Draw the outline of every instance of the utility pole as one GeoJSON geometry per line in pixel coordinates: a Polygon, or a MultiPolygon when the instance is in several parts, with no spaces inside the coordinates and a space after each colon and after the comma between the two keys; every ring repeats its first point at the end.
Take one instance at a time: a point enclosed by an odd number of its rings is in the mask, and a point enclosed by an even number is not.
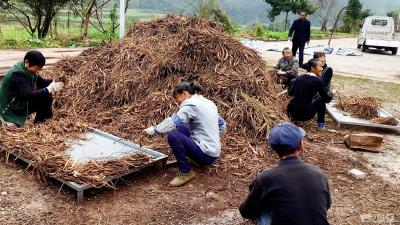
{"type": "Polygon", "coordinates": [[[126,0],[120,0],[120,14],[119,12],[120,18],[120,27],[119,25],[120,31],[119,36],[121,40],[124,37],[125,33],[125,8],[126,0]]]}

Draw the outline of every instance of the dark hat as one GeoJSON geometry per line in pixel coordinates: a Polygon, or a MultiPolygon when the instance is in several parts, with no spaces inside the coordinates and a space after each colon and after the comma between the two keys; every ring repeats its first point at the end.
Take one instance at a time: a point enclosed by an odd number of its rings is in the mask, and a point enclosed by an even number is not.
{"type": "Polygon", "coordinates": [[[301,128],[291,123],[285,122],[281,123],[280,123],[272,128],[270,132],[269,138],[269,142],[272,149],[276,151],[278,154],[283,151],[291,150],[295,150],[299,145],[306,134],[306,132],[301,128]]]}

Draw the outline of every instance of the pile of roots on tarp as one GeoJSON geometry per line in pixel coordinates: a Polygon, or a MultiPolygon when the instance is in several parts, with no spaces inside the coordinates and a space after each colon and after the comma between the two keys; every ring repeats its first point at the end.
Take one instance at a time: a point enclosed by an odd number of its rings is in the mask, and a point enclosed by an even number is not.
{"type": "Polygon", "coordinates": [[[133,25],[125,39],[85,50],[77,57],[63,59],[46,72],[48,76],[56,78],[62,77],[67,80],[66,88],[55,96],[54,118],[44,124],[2,130],[0,144],[7,151],[13,151],[26,157],[35,162],[38,170],[44,174],[98,186],[105,184],[104,179],[108,176],[138,165],[149,159],[143,156],[132,156],[119,160],[89,163],[84,165],[78,165],[68,159],[64,152],[68,148],[67,139],[76,138],[91,127],[96,128],[164,153],[171,154],[165,136],[149,137],[143,134],[143,129],[158,123],[178,109],[172,97],[172,90],[181,80],[190,81],[197,80],[203,87],[203,95],[217,104],[221,116],[225,118],[228,127],[222,138],[222,156],[216,168],[230,170],[235,169],[243,175],[253,174],[270,154],[266,142],[268,132],[273,125],[286,119],[283,101],[276,97],[279,89],[266,69],[266,65],[256,52],[244,46],[224,33],[222,25],[213,21],[192,17],[170,15],[162,19],[133,25]]]}
{"type": "Polygon", "coordinates": [[[371,120],[370,119],[378,118],[379,116],[379,109],[381,106],[381,102],[376,99],[377,98],[371,97],[353,97],[342,100],[335,106],[338,108],[349,113],[358,118],[371,120]]]}

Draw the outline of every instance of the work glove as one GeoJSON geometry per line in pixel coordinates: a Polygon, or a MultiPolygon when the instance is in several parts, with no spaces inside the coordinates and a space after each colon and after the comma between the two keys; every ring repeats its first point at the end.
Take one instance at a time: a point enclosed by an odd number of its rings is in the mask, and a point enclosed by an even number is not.
{"type": "Polygon", "coordinates": [[[50,93],[58,92],[59,91],[64,87],[64,83],[62,82],[57,82],[53,81],[47,88],[47,89],[49,92],[50,93]]]}
{"type": "Polygon", "coordinates": [[[151,136],[156,134],[155,127],[153,126],[150,127],[143,130],[144,132],[151,136]]]}

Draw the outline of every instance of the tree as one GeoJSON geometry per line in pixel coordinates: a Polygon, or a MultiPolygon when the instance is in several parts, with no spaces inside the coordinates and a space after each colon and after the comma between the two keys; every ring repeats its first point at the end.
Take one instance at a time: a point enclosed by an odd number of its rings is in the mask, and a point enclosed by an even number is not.
{"type": "Polygon", "coordinates": [[[391,11],[387,13],[388,18],[389,17],[393,17],[394,18],[396,14],[396,11],[391,11]]]}
{"type": "Polygon", "coordinates": [[[115,2],[109,16],[111,21],[110,28],[110,42],[113,36],[114,38],[115,34],[116,28],[119,26],[118,21],[117,6],[117,3],[115,2]]]}
{"type": "Polygon", "coordinates": [[[197,16],[202,18],[211,19],[219,22],[223,24],[224,26],[224,30],[229,33],[233,33],[234,29],[231,21],[227,13],[219,8],[219,0],[201,0],[198,5],[197,10],[197,16]]]}
{"type": "Polygon", "coordinates": [[[336,30],[338,22],[341,16],[341,15],[346,8],[347,7],[342,7],[338,14],[337,14],[333,27],[331,31],[331,34],[328,42],[328,46],[330,46],[331,40],[332,40],[333,34],[336,30]]]}
{"type": "Polygon", "coordinates": [[[344,23],[344,27],[343,25],[342,30],[345,32],[354,32],[358,31],[358,27],[362,20],[371,15],[372,15],[371,11],[368,9],[363,11],[362,9],[362,5],[360,1],[361,0],[349,0],[347,5],[346,10],[343,21],[344,23]]]}
{"type": "Polygon", "coordinates": [[[365,9],[367,10],[361,11],[360,16],[361,17],[358,19],[363,20],[367,17],[370,16],[374,15],[373,14],[370,9],[365,9]]]}
{"type": "Polygon", "coordinates": [[[45,38],[48,33],[52,21],[56,15],[59,10],[70,0],[1,0],[0,8],[1,7],[6,10],[15,17],[18,22],[24,27],[31,36],[34,36],[37,32],[37,37],[41,39],[45,38]]]}
{"type": "Polygon", "coordinates": [[[219,10],[219,0],[200,0],[197,7],[197,13],[196,13],[198,17],[209,19],[213,19],[214,13],[217,10],[219,10]]]}
{"type": "Polygon", "coordinates": [[[346,12],[346,16],[347,16],[352,19],[355,20],[359,19],[361,14],[362,6],[361,2],[358,0],[349,0],[348,3],[346,12]]]}
{"type": "MultiPolygon", "coordinates": [[[[0,24],[6,21],[6,16],[3,10],[2,9],[2,4],[3,4],[0,0],[0,24]]],[[[2,36],[2,32],[1,27],[0,25],[0,37],[2,36]]]]}
{"type": "MultiPolygon", "coordinates": [[[[103,33],[107,33],[110,31],[104,26],[103,19],[103,15],[102,11],[106,4],[112,0],[72,0],[74,11],[76,13],[82,18],[82,30],[81,34],[82,38],[88,37],[88,32],[89,24],[99,31],[103,33]],[[97,27],[90,19],[95,19],[98,23],[97,27]]],[[[114,12],[112,11],[109,13],[114,13],[111,19],[115,19],[111,21],[112,25],[111,32],[115,32],[115,29],[120,25],[115,23],[117,15],[115,10],[114,12]]],[[[125,9],[125,14],[127,10],[130,0],[126,0],[125,9]]],[[[116,2],[113,7],[114,9],[116,6],[116,2]]]]}
{"type": "MultiPolygon", "coordinates": [[[[4,22],[5,20],[5,15],[4,14],[0,14],[0,23],[4,22]]],[[[2,34],[1,25],[0,27],[0,37],[1,37],[3,33],[2,34]]]]}
{"type": "Polygon", "coordinates": [[[321,31],[327,32],[327,25],[332,16],[333,10],[338,2],[337,0],[314,0],[314,3],[316,7],[317,8],[315,13],[314,14],[321,24],[321,31]]]}
{"type": "Polygon", "coordinates": [[[103,8],[106,4],[110,2],[112,0],[79,0],[74,2],[73,2],[75,10],[82,19],[82,38],[83,38],[87,37],[88,33],[89,22],[90,23],[91,23],[90,18],[91,16],[103,8]]]}
{"type": "Polygon", "coordinates": [[[315,12],[316,8],[307,0],[263,0],[272,7],[268,11],[268,16],[272,21],[283,12],[285,13],[285,31],[287,30],[288,20],[288,16],[290,12],[294,13],[298,13],[300,10],[304,10],[309,14],[311,14],[315,12]]]}

